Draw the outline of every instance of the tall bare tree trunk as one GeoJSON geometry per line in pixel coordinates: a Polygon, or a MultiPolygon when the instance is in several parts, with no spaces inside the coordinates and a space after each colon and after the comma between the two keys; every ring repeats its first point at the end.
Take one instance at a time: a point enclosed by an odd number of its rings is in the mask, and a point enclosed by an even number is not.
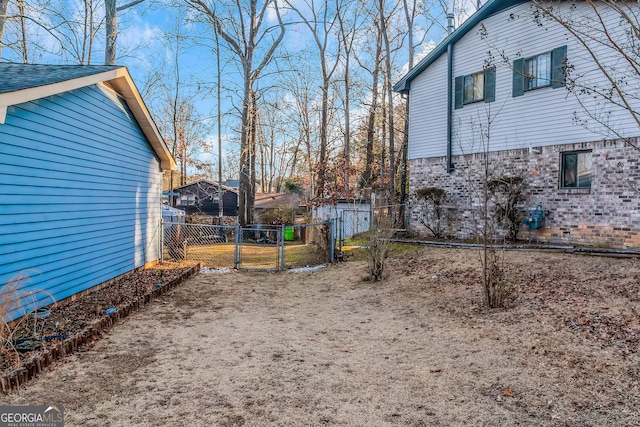
{"type": "Polygon", "coordinates": [[[374,69],[372,75],[373,82],[372,82],[371,105],[370,103],[367,125],[366,152],[366,162],[365,169],[363,173],[363,179],[365,187],[373,187],[372,177],[373,153],[375,133],[375,122],[378,100],[378,91],[380,66],[381,48],[381,42],[382,36],[381,31],[378,31],[376,42],[376,46],[374,64],[374,69]]]}
{"type": "Polygon", "coordinates": [[[351,58],[351,54],[353,46],[355,29],[355,17],[354,18],[354,27],[346,28],[345,23],[345,12],[350,9],[351,2],[347,0],[339,5],[337,9],[337,17],[340,27],[340,40],[344,48],[344,141],[344,177],[345,193],[349,195],[350,178],[351,148],[350,139],[351,135],[350,122],[351,83],[351,70],[350,66],[351,58]]]}
{"type": "Polygon", "coordinates": [[[329,43],[328,38],[337,20],[337,15],[330,18],[329,2],[325,2],[319,11],[313,8],[313,1],[310,8],[311,19],[306,16],[294,5],[292,1],[287,0],[288,5],[295,11],[312,33],[318,50],[322,79],[321,110],[319,140],[320,140],[320,148],[319,157],[316,169],[316,184],[315,197],[320,201],[324,200],[325,194],[326,175],[327,167],[327,157],[329,114],[329,91],[332,77],[339,63],[337,58],[331,67],[327,62],[329,43]]]}
{"type": "MultiPolygon", "coordinates": [[[[407,98],[405,105],[404,131],[401,154],[402,160],[400,182],[400,204],[403,205],[407,202],[407,191],[406,191],[408,175],[408,149],[409,127],[409,101],[407,98]]],[[[408,67],[410,71],[413,67],[414,63],[415,50],[413,38],[413,29],[416,12],[417,0],[412,0],[412,8],[410,10],[407,0],[403,0],[403,7],[407,24],[408,50],[408,67]]],[[[401,207],[399,215],[403,221],[406,212],[404,206],[401,207]]]]}
{"type": "Polygon", "coordinates": [[[105,60],[105,65],[115,65],[116,45],[116,24],[117,26],[116,17],[116,0],[105,0],[105,21],[106,37],[105,60]]]}
{"type": "Polygon", "coordinates": [[[251,203],[249,202],[251,182],[250,177],[250,142],[249,138],[250,128],[250,110],[252,83],[250,70],[246,67],[244,75],[244,93],[241,117],[243,130],[241,133],[240,150],[239,197],[239,203],[238,222],[243,226],[251,222],[250,207],[251,203]]]}
{"type": "Polygon", "coordinates": [[[119,7],[116,7],[116,0],[105,0],[105,23],[106,37],[105,60],[105,65],[115,65],[116,53],[117,25],[117,12],[119,12],[134,6],[145,0],[135,0],[129,3],[119,7]]]}
{"type": "Polygon", "coordinates": [[[384,14],[384,0],[380,0],[380,9],[381,31],[383,35],[386,58],[386,68],[385,85],[387,89],[387,106],[388,128],[389,156],[389,204],[394,205],[396,200],[395,193],[395,133],[393,91],[391,78],[392,74],[391,53],[388,31],[384,14]]]}
{"type": "Polygon", "coordinates": [[[4,29],[7,18],[8,4],[8,0],[0,0],[0,60],[2,57],[2,49],[4,45],[2,41],[3,39],[4,29]]]}
{"type": "Polygon", "coordinates": [[[26,32],[25,6],[23,0],[18,0],[17,2],[19,10],[22,38],[21,43],[22,49],[22,55],[23,63],[28,63],[27,37],[26,32]]]}

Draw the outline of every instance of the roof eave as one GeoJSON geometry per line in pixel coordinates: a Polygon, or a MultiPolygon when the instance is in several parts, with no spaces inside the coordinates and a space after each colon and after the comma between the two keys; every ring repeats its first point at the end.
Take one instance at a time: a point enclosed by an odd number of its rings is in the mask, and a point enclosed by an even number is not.
{"type": "Polygon", "coordinates": [[[124,72],[116,78],[108,81],[125,100],[148,140],[161,161],[161,166],[163,170],[176,170],[176,163],[169,149],[161,135],[127,69],[125,67],[118,69],[124,72]]]}
{"type": "Polygon", "coordinates": [[[446,52],[449,44],[454,44],[465,35],[480,22],[490,16],[496,13],[520,4],[527,2],[531,0],[491,0],[486,3],[475,13],[470,17],[458,28],[439,44],[424,58],[415,66],[410,70],[394,85],[393,90],[398,93],[405,94],[409,93],[412,80],[425,70],[443,54],[446,52]]]}
{"type": "Polygon", "coordinates": [[[7,107],[78,89],[103,82],[109,82],[124,99],[137,121],[146,137],[160,160],[162,169],[169,170],[176,170],[176,163],[167,146],[159,132],[126,67],[118,68],[61,82],[30,88],[0,94],[0,124],[4,124],[6,119],[7,107]]]}

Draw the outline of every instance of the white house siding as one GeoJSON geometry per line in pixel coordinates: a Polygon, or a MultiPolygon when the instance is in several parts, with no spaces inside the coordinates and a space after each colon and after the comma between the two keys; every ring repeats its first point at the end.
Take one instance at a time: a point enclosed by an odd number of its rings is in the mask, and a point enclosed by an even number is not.
{"type": "Polygon", "coordinates": [[[409,159],[413,159],[442,156],[446,155],[447,129],[447,111],[446,107],[447,91],[447,56],[442,54],[430,67],[412,81],[410,96],[410,108],[409,137],[412,142],[409,146],[409,159]],[[444,105],[441,100],[445,100],[444,105]]]}
{"type": "MultiPolygon", "coordinates": [[[[596,69],[587,51],[559,25],[546,19],[540,27],[534,20],[532,3],[524,3],[485,19],[455,44],[453,59],[453,78],[481,71],[491,56],[496,67],[496,102],[467,104],[461,109],[453,109],[452,124],[452,154],[464,154],[482,151],[487,148],[492,151],[555,145],[561,143],[592,141],[617,137],[592,120],[588,128],[574,120],[574,113],[580,119],[588,119],[575,94],[569,93],[566,88],[555,88],[548,87],[526,92],[521,96],[512,98],[513,60],[522,57],[528,57],[547,52],[566,44],[569,63],[575,67],[573,75],[586,74],[582,80],[591,84],[605,79],[596,69]],[[491,122],[489,139],[482,136],[490,116],[491,122]],[[482,37],[479,30],[486,27],[486,36],[482,37]],[[501,55],[507,58],[506,64],[501,55]]],[[[439,59],[411,82],[410,147],[411,159],[440,156],[446,153],[446,101],[446,52],[439,59]]],[[[605,108],[612,111],[609,120],[623,136],[636,136],[637,126],[628,113],[621,109],[605,108]]],[[[562,14],[593,15],[592,9],[584,2],[561,2],[562,14]]],[[[583,97],[582,101],[592,112],[603,109],[593,97],[583,97]]],[[[604,59],[611,52],[602,46],[598,53],[604,59]]]]}
{"type": "MultiPolygon", "coordinates": [[[[411,229],[421,234],[430,234],[421,222],[424,218],[422,202],[415,197],[417,189],[428,187],[443,188],[448,194],[446,235],[463,239],[473,238],[479,231],[481,201],[476,197],[483,181],[484,145],[487,120],[491,117],[489,145],[489,159],[491,176],[523,176],[527,200],[519,208],[526,210],[541,205],[548,215],[543,229],[529,234],[524,226],[520,236],[556,243],[584,244],[628,248],[640,248],[640,194],[635,183],[640,180],[639,152],[618,139],[618,135],[629,137],[637,144],[640,133],[628,111],[604,105],[599,98],[584,96],[579,100],[565,88],[542,88],[526,92],[521,97],[512,97],[513,72],[512,66],[514,59],[538,55],[566,44],[569,63],[574,67],[572,76],[582,75],[580,81],[589,87],[605,82],[586,49],[582,47],[558,25],[543,19],[541,27],[534,21],[531,3],[525,3],[485,19],[482,24],[486,30],[486,37],[481,37],[479,24],[457,42],[454,49],[452,78],[481,71],[486,60],[492,55],[496,66],[496,101],[491,103],[480,102],[453,109],[453,156],[454,172],[446,173],[446,128],[424,123],[420,125],[423,130],[433,132],[417,140],[410,134],[409,145],[414,153],[435,153],[421,157],[412,155],[410,184],[412,199],[411,229]],[[593,163],[592,185],[590,189],[560,189],[560,161],[562,151],[591,150],[593,163]],[[574,116],[582,120],[589,118],[585,111],[609,113],[609,124],[615,127],[619,134],[608,131],[591,118],[588,128],[574,120],[574,116]],[[432,141],[441,141],[439,148],[421,146],[432,141]]],[[[447,110],[447,93],[438,98],[411,104],[410,120],[422,121],[423,111],[447,110]]],[[[411,82],[410,92],[427,93],[438,89],[427,86],[440,86],[433,75],[434,67],[430,67],[411,82]]],[[[563,14],[586,15],[593,13],[584,2],[556,2],[563,14]]],[[[611,64],[617,60],[603,47],[595,52],[600,59],[611,64]]],[[[634,80],[625,90],[639,90],[634,80]]],[[[446,52],[437,60],[446,62],[446,52]]],[[[502,230],[497,230],[497,238],[503,237],[502,230]]]]}
{"type": "Polygon", "coordinates": [[[29,277],[24,283],[28,290],[37,291],[35,299],[45,302],[58,301],[159,258],[159,226],[161,218],[161,172],[158,159],[124,101],[105,87],[96,85],[9,107],[5,124],[0,125],[0,196],[3,201],[0,207],[0,285],[19,275],[29,277]]]}

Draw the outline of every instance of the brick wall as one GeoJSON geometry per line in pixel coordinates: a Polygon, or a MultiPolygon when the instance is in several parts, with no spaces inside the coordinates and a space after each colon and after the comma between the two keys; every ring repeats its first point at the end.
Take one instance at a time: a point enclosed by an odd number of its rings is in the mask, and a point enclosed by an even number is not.
{"type": "MultiPolygon", "coordinates": [[[[601,246],[620,248],[640,248],[640,151],[620,141],[603,140],[594,142],[569,144],[494,152],[488,154],[488,173],[491,178],[506,176],[522,176],[525,181],[525,194],[527,199],[520,208],[528,211],[539,205],[548,212],[543,229],[529,233],[527,226],[521,226],[520,239],[538,239],[545,242],[601,246]],[[592,150],[592,183],[590,189],[560,189],[560,161],[562,151],[592,150]]],[[[410,225],[413,232],[427,237],[430,233],[421,222],[425,208],[415,195],[416,190],[425,187],[436,187],[444,189],[448,196],[446,207],[445,235],[464,240],[476,238],[481,230],[485,153],[456,156],[452,158],[456,170],[450,174],[446,173],[446,157],[411,160],[410,166],[411,216],[410,225]]],[[[494,237],[499,239],[505,235],[505,230],[495,225],[494,237]]],[[[640,140],[632,140],[636,147],[640,140]]]]}

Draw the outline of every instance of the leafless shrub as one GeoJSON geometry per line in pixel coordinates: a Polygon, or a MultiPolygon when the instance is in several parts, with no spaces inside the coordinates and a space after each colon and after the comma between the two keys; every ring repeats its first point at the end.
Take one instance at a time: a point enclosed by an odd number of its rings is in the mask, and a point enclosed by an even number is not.
{"type": "Polygon", "coordinates": [[[422,215],[420,222],[433,234],[435,238],[439,238],[443,237],[443,232],[447,222],[444,205],[447,199],[447,195],[445,190],[437,187],[427,187],[416,190],[416,195],[424,204],[422,215]]]}
{"type": "Polygon", "coordinates": [[[393,218],[387,215],[381,214],[374,215],[373,222],[373,228],[371,233],[368,251],[368,275],[364,280],[373,281],[380,281],[383,277],[390,240],[394,233],[392,225],[394,223],[393,218]]]}
{"type": "Polygon", "coordinates": [[[515,295],[515,288],[513,284],[509,279],[507,270],[504,264],[504,258],[497,252],[495,248],[484,248],[486,252],[481,259],[483,266],[483,286],[485,302],[489,308],[505,308],[515,295]]]}
{"type": "Polygon", "coordinates": [[[492,212],[497,223],[501,225],[507,229],[507,240],[517,240],[520,227],[525,216],[519,207],[527,198],[525,193],[526,185],[523,176],[503,176],[498,178],[488,180],[487,184],[491,200],[493,203],[492,212]]]}
{"type": "Polygon", "coordinates": [[[48,299],[51,303],[55,302],[52,295],[40,290],[25,289],[25,284],[30,281],[29,275],[21,273],[9,279],[0,289],[0,358],[4,358],[17,366],[20,362],[15,343],[15,331],[23,329],[24,322],[33,321],[33,339],[42,339],[38,335],[36,327],[38,318],[29,316],[37,310],[39,304],[48,299]],[[46,298],[38,300],[41,294],[46,295],[46,298]]]}

